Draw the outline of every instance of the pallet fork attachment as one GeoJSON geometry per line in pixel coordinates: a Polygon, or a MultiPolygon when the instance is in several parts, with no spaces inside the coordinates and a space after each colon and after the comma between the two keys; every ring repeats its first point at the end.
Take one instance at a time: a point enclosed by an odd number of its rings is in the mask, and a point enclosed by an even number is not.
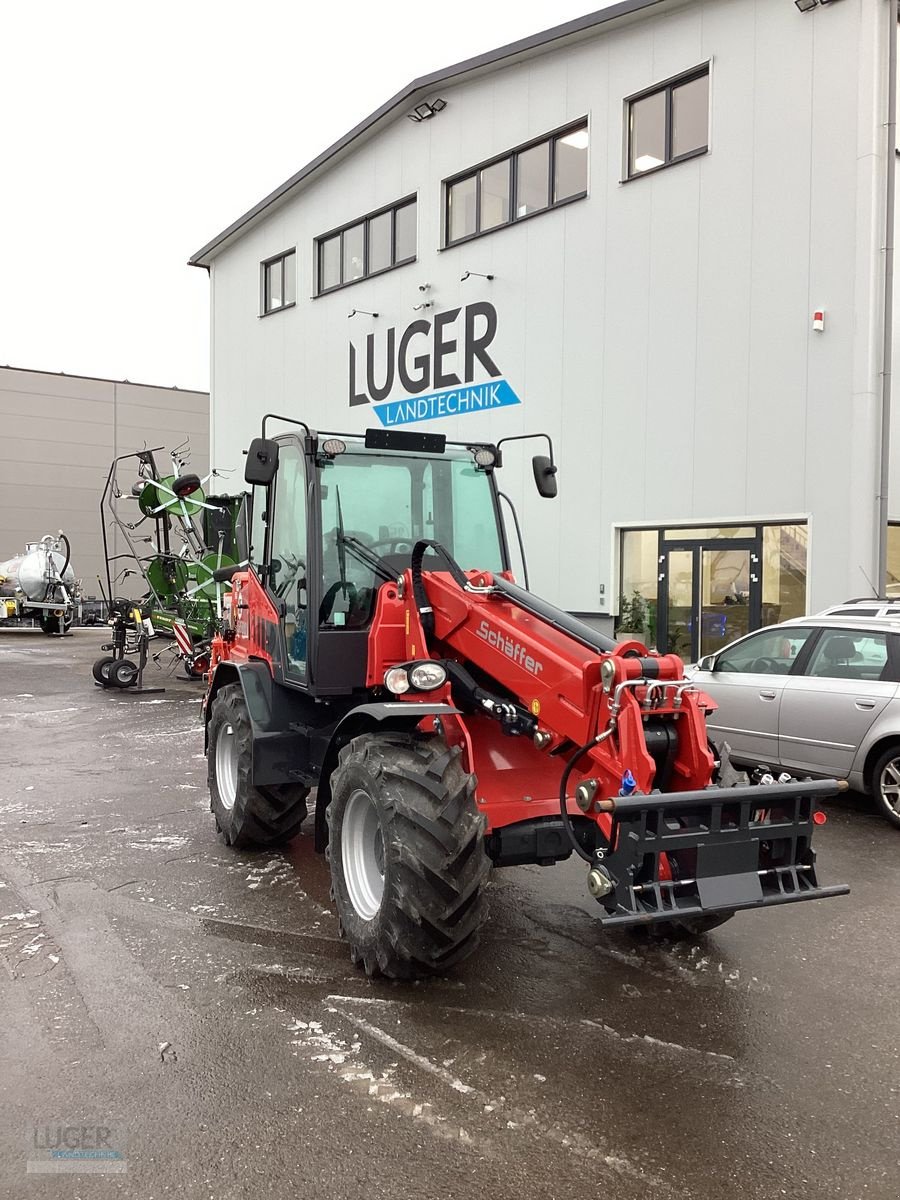
{"type": "Polygon", "coordinates": [[[833,797],[848,786],[845,782],[826,780],[757,787],[715,788],[672,794],[634,795],[598,802],[613,820],[609,849],[596,851],[588,888],[605,909],[601,924],[622,927],[709,916],[713,914],[848,894],[848,885],[818,886],[811,843],[813,826],[824,822],[824,814],[816,810],[816,801],[833,797]]]}

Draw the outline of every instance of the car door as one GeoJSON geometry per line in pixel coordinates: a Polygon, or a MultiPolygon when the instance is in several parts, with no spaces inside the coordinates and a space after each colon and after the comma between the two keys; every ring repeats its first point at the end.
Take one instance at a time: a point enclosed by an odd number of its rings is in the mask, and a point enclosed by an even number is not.
{"type": "Polygon", "coordinates": [[[777,765],[778,751],[779,712],[783,690],[791,672],[800,660],[813,629],[807,627],[779,626],[752,634],[722,651],[714,658],[711,671],[699,670],[692,681],[714,699],[719,708],[709,716],[707,724],[710,735],[717,744],[728,743],[733,759],[743,763],[777,765]]]}
{"type": "Polygon", "coordinates": [[[790,677],[783,691],[779,722],[779,754],[781,762],[787,769],[843,778],[850,771],[857,749],[875,720],[897,692],[896,674],[892,665],[887,632],[848,628],[822,629],[801,674],[790,677]]]}

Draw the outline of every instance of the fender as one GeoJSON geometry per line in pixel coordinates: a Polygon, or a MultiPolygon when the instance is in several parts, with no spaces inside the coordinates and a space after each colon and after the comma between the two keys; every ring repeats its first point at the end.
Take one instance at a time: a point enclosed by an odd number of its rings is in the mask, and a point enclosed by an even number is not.
{"type": "Polygon", "coordinates": [[[424,717],[447,715],[458,715],[458,710],[450,704],[400,701],[361,704],[347,712],[334,727],[322,764],[316,796],[315,829],[315,850],[324,853],[328,840],[325,812],[331,800],[330,776],[337,764],[340,749],[359,734],[376,730],[414,730],[424,717]]]}
{"type": "Polygon", "coordinates": [[[251,765],[250,782],[255,786],[269,786],[288,783],[300,783],[312,787],[317,782],[320,757],[313,743],[320,739],[323,725],[327,743],[331,735],[330,715],[299,690],[275,684],[268,663],[258,661],[238,662],[223,659],[216,666],[211,678],[203,709],[205,725],[204,748],[208,751],[208,729],[213,700],[223,687],[236,682],[240,684],[252,727],[253,760],[251,765]]]}

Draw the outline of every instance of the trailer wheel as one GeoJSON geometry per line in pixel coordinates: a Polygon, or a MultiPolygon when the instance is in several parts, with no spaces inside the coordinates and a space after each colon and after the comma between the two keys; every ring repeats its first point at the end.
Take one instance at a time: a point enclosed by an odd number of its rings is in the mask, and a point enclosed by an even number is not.
{"type": "Polygon", "coordinates": [[[105,687],[109,686],[109,672],[112,665],[116,660],[111,656],[106,656],[95,661],[92,666],[92,675],[95,681],[105,687]]]}
{"type": "Polygon", "coordinates": [[[332,888],[342,935],[348,939],[352,961],[372,976],[407,979],[440,973],[466,958],[476,948],[486,913],[484,887],[491,864],[484,848],[485,819],[474,803],[475,778],[463,769],[459,748],[448,748],[441,738],[392,732],[359,736],[343,749],[331,778],[332,800],[327,810],[332,888]]]}
{"type": "Polygon", "coordinates": [[[229,684],[222,688],[213,701],[208,730],[208,778],[211,810],[226,843],[238,849],[273,846],[287,841],[296,835],[307,814],[306,800],[310,789],[296,783],[255,788],[249,781],[252,759],[252,729],[240,684],[229,684]]]}
{"type": "Polygon", "coordinates": [[[43,632],[48,635],[55,635],[61,633],[60,624],[60,620],[55,615],[49,614],[39,618],[40,622],[40,626],[43,632]]]}

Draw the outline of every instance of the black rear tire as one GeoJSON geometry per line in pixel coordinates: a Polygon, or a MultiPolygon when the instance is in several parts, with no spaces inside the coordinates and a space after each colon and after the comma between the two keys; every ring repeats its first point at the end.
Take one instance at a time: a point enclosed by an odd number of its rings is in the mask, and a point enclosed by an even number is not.
{"type": "Polygon", "coordinates": [[[60,625],[60,619],[52,614],[40,616],[40,625],[43,632],[48,635],[55,635],[59,634],[61,630],[60,625]]]}
{"type": "Polygon", "coordinates": [[[342,934],[349,942],[351,959],[371,976],[408,979],[442,973],[474,952],[486,914],[484,888],[491,865],[484,847],[485,819],[474,804],[475,778],[464,770],[460,750],[433,736],[392,732],[361,735],[343,748],[331,779],[332,799],[327,812],[332,890],[342,934]],[[356,817],[345,822],[350,804],[369,813],[375,841],[375,860],[382,879],[381,894],[367,912],[359,906],[359,860],[360,830],[356,817]]]}
{"type": "Polygon", "coordinates": [[[226,843],[238,849],[275,846],[288,841],[298,833],[307,813],[306,801],[310,788],[299,784],[290,784],[256,787],[250,783],[252,760],[252,728],[240,684],[234,683],[221,688],[212,703],[208,732],[208,779],[211,811],[226,843]],[[234,780],[218,779],[217,768],[229,759],[233,760],[234,780]]]}

